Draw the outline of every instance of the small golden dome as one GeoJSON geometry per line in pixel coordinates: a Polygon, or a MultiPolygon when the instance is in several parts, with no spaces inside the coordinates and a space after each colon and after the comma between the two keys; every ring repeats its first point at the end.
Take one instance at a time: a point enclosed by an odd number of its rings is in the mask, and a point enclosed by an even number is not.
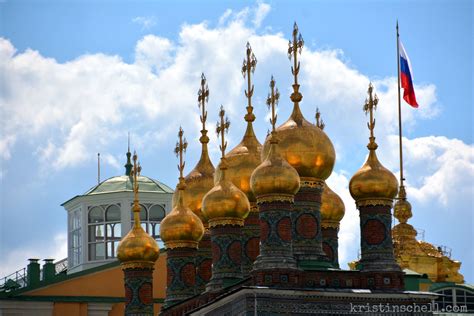
{"type": "Polygon", "coordinates": [[[227,179],[226,170],[226,163],[221,159],[220,169],[221,167],[221,176],[218,182],[203,198],[202,210],[203,214],[208,220],[209,226],[224,225],[243,225],[243,221],[247,216],[250,210],[250,206],[249,201],[244,192],[243,192],[229,180],[227,179]]]}
{"type": "Polygon", "coordinates": [[[412,208],[410,203],[405,199],[400,199],[395,203],[394,208],[394,216],[398,219],[400,223],[407,223],[407,220],[412,217],[412,208]]]}
{"type": "Polygon", "coordinates": [[[140,225],[135,225],[124,238],[120,242],[117,249],[117,257],[125,266],[129,265],[131,266],[143,263],[152,265],[159,258],[159,248],[155,240],[149,235],[143,229],[140,225]]]}
{"type": "MultiPolygon", "coordinates": [[[[248,122],[246,131],[242,141],[225,156],[227,165],[226,176],[228,180],[229,180],[242,191],[246,194],[250,202],[256,202],[255,197],[250,185],[250,178],[254,170],[261,162],[261,156],[262,146],[258,141],[253,130],[252,123],[248,122]]],[[[219,181],[222,173],[218,165],[215,174],[215,184],[219,181]]]]}
{"type": "MultiPolygon", "coordinates": [[[[324,180],[328,178],[332,172],[335,161],[335,151],[332,143],[326,133],[305,119],[300,110],[298,103],[295,103],[293,111],[289,119],[279,127],[277,129],[279,140],[278,147],[281,154],[288,162],[291,166],[295,168],[301,178],[306,177],[324,180]]],[[[262,159],[267,156],[270,148],[269,137],[266,138],[262,153],[262,159]]]]}
{"type": "Polygon", "coordinates": [[[371,149],[366,162],[353,176],[350,181],[349,186],[351,196],[357,201],[372,199],[391,200],[397,195],[398,189],[398,182],[395,176],[378,161],[376,154],[375,149],[371,149]]]}
{"type": "MultiPolygon", "coordinates": [[[[202,200],[204,196],[214,185],[214,167],[208,155],[207,148],[207,143],[203,143],[203,148],[199,162],[193,170],[185,177],[184,181],[187,189],[182,192],[184,198],[185,206],[189,207],[193,213],[197,215],[200,218],[204,225],[207,225],[207,220],[202,213],[202,200]]],[[[173,195],[172,203],[174,208],[177,204],[178,200],[178,190],[176,189],[173,195]]]]}
{"type": "Polygon", "coordinates": [[[341,198],[325,183],[324,188],[322,195],[321,206],[320,211],[321,209],[321,215],[322,225],[327,224],[325,225],[338,227],[340,222],[345,214],[345,206],[341,198]]]}
{"type": "Polygon", "coordinates": [[[138,183],[138,177],[142,168],[137,163],[138,158],[135,152],[133,156],[133,170],[129,170],[133,180],[134,202],[133,206],[134,218],[134,224],[132,228],[124,238],[120,242],[117,249],[117,257],[122,264],[123,269],[132,268],[152,268],[159,255],[159,248],[157,242],[141,227],[139,214],[140,208],[138,197],[139,186],[138,183]]]}
{"type": "Polygon", "coordinates": [[[263,196],[276,194],[281,195],[288,195],[292,196],[296,194],[300,186],[300,179],[297,172],[278,152],[278,142],[275,138],[276,134],[272,133],[272,139],[269,153],[265,160],[254,170],[250,179],[251,187],[254,193],[258,198],[263,196]]]}
{"type": "Polygon", "coordinates": [[[183,247],[196,248],[204,233],[204,227],[202,222],[196,214],[192,212],[190,208],[185,206],[185,203],[183,193],[185,185],[178,185],[178,199],[177,203],[173,209],[162,221],[160,227],[160,235],[167,248],[181,248],[183,247]]]}

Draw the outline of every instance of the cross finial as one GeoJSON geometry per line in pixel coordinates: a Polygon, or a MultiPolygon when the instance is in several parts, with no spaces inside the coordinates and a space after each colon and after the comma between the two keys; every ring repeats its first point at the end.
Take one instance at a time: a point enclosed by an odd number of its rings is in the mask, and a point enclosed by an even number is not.
{"type": "Polygon", "coordinates": [[[220,147],[221,153],[221,158],[225,158],[225,152],[227,145],[227,141],[225,141],[225,133],[227,133],[230,125],[230,122],[226,116],[225,118],[225,111],[222,104],[219,112],[220,122],[217,123],[216,127],[216,131],[217,135],[221,137],[221,143],[220,147]]]}
{"type": "Polygon", "coordinates": [[[252,122],[255,120],[255,116],[253,113],[253,107],[251,103],[251,99],[253,95],[254,90],[254,86],[251,81],[251,74],[255,71],[257,60],[253,52],[249,42],[247,42],[246,49],[246,59],[244,59],[242,67],[242,72],[243,76],[247,78],[247,88],[245,91],[245,95],[248,100],[247,113],[244,119],[248,122],[252,122]]]}
{"type": "Polygon", "coordinates": [[[202,113],[200,116],[200,120],[202,124],[202,129],[201,133],[205,134],[207,131],[205,127],[205,125],[207,118],[206,103],[208,102],[209,92],[208,86],[206,80],[204,73],[202,73],[201,76],[201,86],[198,92],[198,101],[199,107],[202,111],[202,113]]]}
{"type": "Polygon", "coordinates": [[[298,83],[298,78],[297,78],[299,71],[300,67],[300,63],[297,60],[298,51],[301,54],[302,49],[304,45],[304,41],[296,23],[297,22],[294,23],[293,34],[292,32],[293,37],[292,42],[290,39],[288,46],[288,56],[291,61],[292,56],[293,58],[294,64],[292,67],[292,73],[294,76],[294,84],[297,85],[298,83]]]}
{"type": "Polygon", "coordinates": [[[370,131],[370,138],[369,149],[376,149],[375,139],[374,134],[375,121],[374,114],[374,109],[375,111],[378,103],[378,99],[377,95],[372,93],[373,91],[373,87],[372,83],[369,83],[368,94],[368,98],[366,98],[365,103],[363,109],[367,116],[368,112],[369,114],[369,121],[367,125],[370,131]]]}
{"type": "MultiPolygon", "coordinates": [[[[138,181],[137,179],[140,174],[141,170],[141,166],[138,162],[138,157],[136,153],[136,151],[134,151],[133,160],[133,169],[131,170],[131,174],[133,181],[134,200],[133,207],[133,211],[136,212],[140,212],[141,209],[139,204],[138,193],[139,188],[138,181]]],[[[138,220],[138,226],[139,224],[139,218],[138,220]]],[[[135,218],[135,222],[137,221],[135,218]]]]}
{"type": "Polygon", "coordinates": [[[322,130],[324,129],[325,125],[324,121],[321,118],[321,114],[319,110],[319,107],[318,109],[317,107],[315,116],[316,120],[316,126],[322,130]]]}
{"type": "Polygon", "coordinates": [[[275,112],[276,106],[278,103],[280,95],[280,94],[277,87],[276,89],[275,81],[273,75],[272,75],[270,83],[271,92],[269,94],[266,102],[269,109],[271,108],[271,115],[270,122],[272,125],[272,133],[274,133],[276,129],[277,114],[275,112]]]}
{"type": "Polygon", "coordinates": [[[183,153],[185,153],[187,148],[188,143],[187,142],[185,138],[183,137],[184,133],[183,129],[181,127],[179,128],[178,137],[179,139],[174,150],[175,153],[178,158],[179,156],[179,162],[178,167],[177,165],[180,174],[179,179],[179,189],[184,189],[184,178],[183,173],[185,165],[185,163],[183,157],[183,153]]]}

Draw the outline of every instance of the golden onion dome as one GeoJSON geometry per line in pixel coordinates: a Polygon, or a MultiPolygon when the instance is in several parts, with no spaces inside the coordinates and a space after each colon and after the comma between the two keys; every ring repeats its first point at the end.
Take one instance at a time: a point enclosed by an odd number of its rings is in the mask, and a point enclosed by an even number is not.
{"type": "Polygon", "coordinates": [[[159,248],[155,240],[139,225],[134,224],[133,228],[129,232],[120,242],[117,249],[117,258],[126,266],[131,266],[138,265],[142,263],[148,263],[151,265],[159,258],[159,248]]]}
{"type": "Polygon", "coordinates": [[[202,222],[200,219],[189,207],[185,206],[184,194],[183,193],[185,187],[184,180],[179,180],[183,182],[178,185],[178,190],[177,203],[169,214],[162,220],[160,227],[160,235],[167,248],[181,248],[183,247],[196,248],[204,233],[204,227],[202,222]]]}
{"type": "Polygon", "coordinates": [[[325,183],[323,194],[322,192],[321,209],[320,207],[321,215],[322,225],[327,224],[325,225],[339,227],[339,224],[345,214],[345,206],[341,198],[325,183]]]}
{"type": "Polygon", "coordinates": [[[369,143],[367,147],[370,151],[367,159],[363,166],[354,174],[350,181],[349,186],[351,195],[355,200],[358,205],[365,202],[376,203],[380,203],[390,205],[397,194],[398,190],[398,182],[394,174],[384,167],[379,161],[376,154],[376,150],[378,146],[375,142],[374,130],[375,124],[374,111],[378,103],[377,95],[372,96],[373,88],[372,84],[369,84],[368,92],[369,96],[364,105],[364,110],[366,114],[370,114],[370,118],[367,125],[370,131],[369,143]]]}
{"type": "Polygon", "coordinates": [[[141,226],[139,214],[141,209],[139,204],[138,195],[139,189],[138,178],[141,168],[137,163],[137,156],[135,152],[133,159],[134,161],[133,170],[128,174],[132,176],[133,181],[134,201],[133,207],[134,217],[134,223],[132,228],[124,238],[120,242],[117,249],[117,258],[121,261],[123,269],[132,268],[152,268],[159,255],[159,248],[157,243],[141,226]]]}
{"type": "MultiPolygon", "coordinates": [[[[246,131],[242,141],[225,156],[227,165],[226,176],[228,180],[229,180],[242,191],[246,194],[250,202],[255,202],[256,200],[250,185],[250,178],[254,170],[261,162],[261,156],[262,146],[257,139],[253,130],[252,123],[248,122],[246,131]]],[[[219,182],[222,172],[218,166],[215,173],[215,183],[219,182]]]]}
{"type": "MultiPolygon", "coordinates": [[[[287,161],[290,165],[296,169],[301,178],[314,178],[324,180],[328,178],[332,172],[335,161],[335,151],[332,143],[324,131],[306,120],[301,113],[298,102],[295,102],[292,114],[287,121],[277,128],[279,139],[278,147],[280,153],[287,161]]],[[[267,157],[270,147],[270,140],[268,136],[262,149],[262,158],[267,157]]]]}
{"type": "Polygon", "coordinates": [[[370,149],[369,155],[364,165],[354,174],[349,183],[349,187],[351,195],[356,201],[369,200],[393,200],[397,194],[398,190],[398,182],[394,174],[382,165],[377,158],[375,149],[377,145],[374,142],[375,148],[370,149]]]}
{"type": "Polygon", "coordinates": [[[221,160],[220,166],[221,172],[221,177],[214,187],[205,195],[203,199],[202,210],[203,214],[208,220],[210,227],[218,225],[242,225],[250,210],[250,206],[249,201],[245,193],[243,192],[228,179],[226,173],[226,164],[223,158],[221,160]]]}
{"type": "Polygon", "coordinates": [[[407,223],[407,220],[412,217],[412,208],[410,203],[405,199],[400,199],[395,203],[394,208],[394,216],[398,219],[400,223],[407,223]]]}
{"type": "Polygon", "coordinates": [[[269,153],[265,160],[256,168],[252,174],[250,181],[251,187],[256,197],[259,198],[269,195],[281,195],[294,196],[300,188],[300,179],[297,172],[278,152],[276,133],[272,132],[271,139],[272,137],[271,144],[269,153]]]}
{"type": "MultiPolygon", "coordinates": [[[[205,135],[203,135],[200,140],[202,144],[202,150],[200,159],[195,167],[184,179],[187,188],[182,192],[184,199],[185,206],[189,207],[193,213],[197,215],[200,218],[204,225],[207,225],[207,220],[202,213],[202,200],[204,196],[214,185],[214,174],[215,170],[208,154],[207,144],[210,139],[205,135]]],[[[178,199],[178,190],[176,189],[173,195],[172,203],[173,207],[177,205],[178,199]]]]}

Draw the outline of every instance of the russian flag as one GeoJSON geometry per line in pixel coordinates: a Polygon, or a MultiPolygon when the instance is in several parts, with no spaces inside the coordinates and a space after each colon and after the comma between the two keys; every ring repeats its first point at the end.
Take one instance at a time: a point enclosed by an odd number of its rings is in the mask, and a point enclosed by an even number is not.
{"type": "Polygon", "coordinates": [[[400,73],[401,85],[404,90],[403,98],[407,103],[413,107],[417,108],[418,106],[416,99],[415,94],[413,83],[413,79],[412,70],[411,66],[410,61],[402,43],[399,39],[400,57],[399,55],[400,61],[400,73]]]}

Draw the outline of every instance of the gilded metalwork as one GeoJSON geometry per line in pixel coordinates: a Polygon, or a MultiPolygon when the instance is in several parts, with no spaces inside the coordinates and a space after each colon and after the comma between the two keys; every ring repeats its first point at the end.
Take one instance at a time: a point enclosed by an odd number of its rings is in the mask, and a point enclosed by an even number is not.
{"type": "Polygon", "coordinates": [[[364,105],[364,112],[369,114],[369,121],[367,125],[370,132],[369,143],[367,147],[369,150],[369,155],[365,163],[354,175],[350,181],[349,187],[351,195],[355,199],[358,206],[370,205],[374,205],[373,203],[379,203],[377,205],[392,205],[392,201],[395,197],[398,191],[398,182],[394,175],[379,162],[376,154],[376,150],[378,146],[375,141],[374,131],[375,125],[374,111],[378,103],[378,98],[372,94],[373,90],[372,84],[369,84],[368,92],[369,96],[364,105]]]}
{"type": "Polygon", "coordinates": [[[184,248],[188,248],[197,249],[198,247],[198,243],[197,241],[181,240],[172,240],[174,241],[169,241],[166,243],[166,247],[167,249],[184,248]]]}
{"type": "Polygon", "coordinates": [[[320,209],[321,215],[321,227],[327,227],[325,226],[331,227],[338,228],[341,221],[345,214],[345,207],[343,202],[341,198],[325,183],[321,199],[321,205],[320,209]]]}
{"type": "Polygon", "coordinates": [[[210,227],[214,227],[218,225],[225,225],[226,221],[219,221],[223,218],[238,222],[243,221],[247,216],[250,210],[250,204],[248,199],[244,192],[243,192],[228,179],[226,175],[227,169],[227,163],[225,155],[225,151],[227,144],[225,138],[225,134],[231,124],[225,116],[225,112],[222,106],[219,112],[220,122],[217,123],[216,131],[221,139],[220,149],[221,151],[221,162],[219,166],[221,175],[214,187],[204,196],[203,200],[202,211],[205,217],[208,219],[210,227]]]}
{"type": "Polygon", "coordinates": [[[319,110],[319,107],[318,109],[317,107],[315,116],[316,122],[316,126],[322,130],[324,130],[325,126],[325,124],[323,120],[321,118],[321,114],[319,110]]]}
{"type": "MultiPolygon", "coordinates": [[[[251,79],[256,67],[257,60],[251,48],[249,43],[247,43],[246,50],[246,57],[243,62],[242,71],[243,76],[247,79],[247,88],[244,93],[247,99],[247,103],[245,119],[247,126],[245,133],[240,143],[228,153],[226,155],[226,161],[227,165],[226,176],[230,181],[246,194],[250,202],[256,202],[255,197],[250,187],[250,177],[252,173],[261,161],[261,153],[262,147],[255,135],[253,128],[253,123],[255,116],[253,113],[252,98],[254,91],[254,86],[251,79]]],[[[220,167],[215,172],[215,184],[219,181],[221,174],[220,167]]]]}
{"type": "Polygon", "coordinates": [[[323,180],[311,178],[304,177],[300,177],[300,185],[301,187],[310,188],[314,188],[322,190],[323,189],[325,185],[325,181],[323,180]]]}
{"type": "Polygon", "coordinates": [[[122,269],[127,269],[132,266],[135,266],[145,268],[153,267],[154,263],[159,258],[159,248],[156,242],[141,226],[139,213],[141,209],[139,202],[138,192],[139,188],[137,177],[140,175],[141,167],[137,162],[138,158],[136,153],[133,154],[133,170],[131,170],[131,175],[133,179],[134,200],[132,209],[134,213],[134,225],[127,235],[122,239],[117,248],[117,258],[122,262],[122,269]]]}
{"type": "Polygon", "coordinates": [[[304,45],[304,41],[301,34],[298,29],[296,22],[294,24],[293,31],[292,36],[293,34],[293,40],[288,42],[288,58],[291,60],[293,57],[293,65],[291,69],[292,73],[294,77],[294,81],[293,88],[294,90],[291,96],[291,100],[294,102],[299,102],[302,100],[302,96],[299,92],[298,76],[300,68],[300,63],[297,59],[298,53],[301,54],[304,45]]]}
{"type": "MultiPolygon", "coordinates": [[[[209,91],[205,76],[202,73],[201,78],[201,84],[198,93],[198,99],[199,107],[201,111],[200,118],[202,125],[200,141],[202,145],[201,154],[200,158],[197,164],[194,168],[184,179],[186,186],[186,190],[183,191],[185,205],[191,209],[201,220],[206,227],[207,223],[207,219],[202,215],[202,200],[204,196],[214,185],[214,177],[215,169],[209,157],[208,148],[209,137],[207,135],[206,123],[207,119],[207,114],[206,105],[208,101],[209,91]]],[[[178,195],[178,190],[176,190],[173,196],[173,208],[176,204],[178,195]]]]}
{"type": "Polygon", "coordinates": [[[197,248],[198,243],[204,234],[204,227],[202,222],[196,214],[192,212],[190,208],[185,205],[184,194],[186,188],[186,184],[183,175],[185,164],[183,157],[183,155],[187,147],[187,142],[183,137],[184,133],[181,127],[178,134],[179,139],[174,150],[174,151],[179,158],[178,171],[179,169],[179,182],[177,187],[178,191],[177,201],[175,206],[171,212],[162,220],[160,227],[160,235],[167,248],[176,248],[180,246],[187,247],[197,248]]]}
{"type": "Polygon", "coordinates": [[[377,198],[379,199],[373,198],[374,199],[369,198],[367,199],[360,199],[356,201],[356,203],[357,207],[370,206],[375,206],[379,205],[384,206],[390,206],[390,208],[393,204],[393,200],[389,198],[385,199],[386,198],[377,198]]]}
{"type": "Polygon", "coordinates": [[[210,228],[220,226],[230,225],[235,226],[243,226],[244,224],[244,219],[229,217],[219,217],[217,218],[213,218],[213,219],[209,221],[209,226],[210,228]]]}
{"type": "Polygon", "coordinates": [[[269,194],[267,195],[263,195],[258,197],[257,199],[257,203],[260,204],[266,203],[281,202],[287,202],[294,203],[294,195],[287,194],[289,195],[281,194],[269,194]]]}
{"type": "Polygon", "coordinates": [[[300,185],[300,180],[297,172],[280,154],[277,147],[278,141],[278,134],[276,131],[275,126],[277,118],[276,116],[275,107],[279,97],[278,91],[275,87],[275,83],[273,75],[270,82],[271,91],[266,103],[271,109],[271,117],[270,121],[272,125],[272,130],[270,138],[270,149],[268,154],[264,161],[258,166],[252,174],[250,181],[251,187],[254,193],[257,197],[257,201],[261,201],[260,196],[279,195],[285,196],[287,195],[294,196],[299,189],[300,185]]]}

